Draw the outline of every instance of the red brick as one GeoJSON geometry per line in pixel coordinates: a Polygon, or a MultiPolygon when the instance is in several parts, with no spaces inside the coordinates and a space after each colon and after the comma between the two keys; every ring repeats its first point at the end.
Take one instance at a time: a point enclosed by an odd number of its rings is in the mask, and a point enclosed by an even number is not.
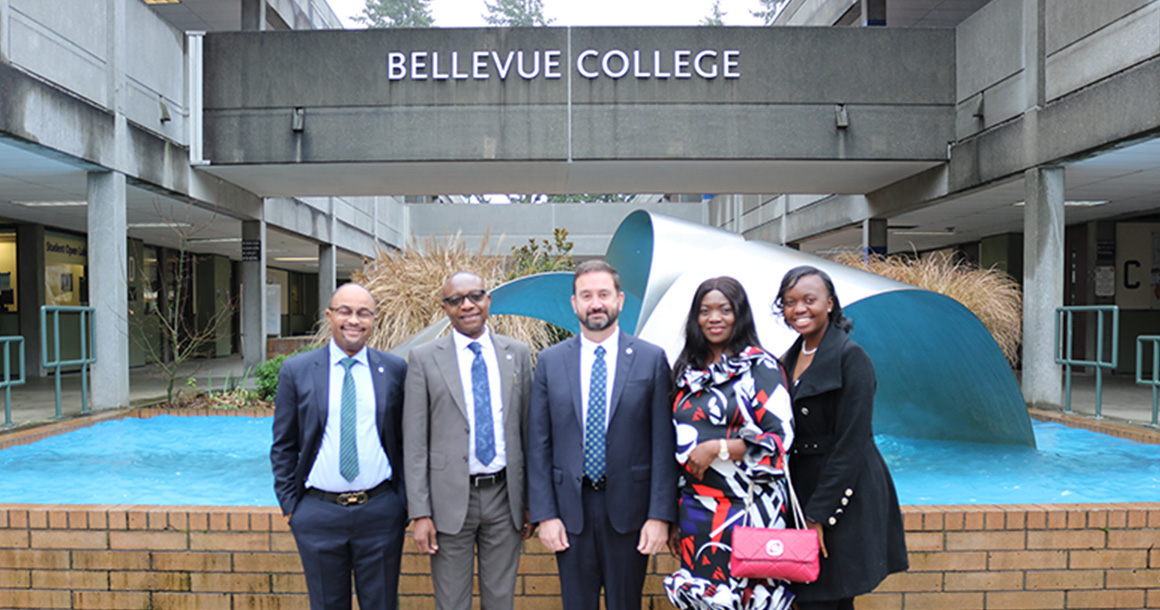
{"type": "Polygon", "coordinates": [[[945,574],[944,583],[944,591],[980,591],[1003,590],[1017,590],[1023,588],[1023,573],[1012,571],[1008,572],[987,571],[983,572],[951,572],[945,574]]]}
{"type": "Polygon", "coordinates": [[[147,610],[151,608],[150,593],[121,591],[116,592],[98,591],[75,591],[73,595],[73,608],[77,610],[112,610],[135,609],[147,610]]]}
{"type": "Polygon", "coordinates": [[[240,532],[209,532],[205,533],[191,532],[189,536],[189,550],[228,551],[270,551],[270,534],[264,533],[240,532]]]}
{"type": "Polygon", "coordinates": [[[944,539],[947,534],[940,532],[907,532],[906,538],[907,549],[912,552],[939,552],[944,550],[944,539]]]}
{"type": "Polygon", "coordinates": [[[89,511],[84,509],[72,509],[67,512],[67,527],[73,529],[89,529],[89,520],[88,515],[89,511]]]}
{"type": "Polygon", "coordinates": [[[24,528],[28,528],[29,524],[28,511],[26,510],[9,508],[7,511],[8,517],[8,527],[15,529],[24,528]]]}
{"type": "Polygon", "coordinates": [[[1127,528],[1142,529],[1148,526],[1148,511],[1134,504],[1128,508],[1127,523],[1127,528]]]}
{"type": "MultiPolygon", "coordinates": [[[[901,610],[903,607],[903,594],[877,594],[873,593],[858,597],[857,610],[901,610]]],[[[663,608],[663,601],[662,604],[654,604],[653,608],[663,608]]]]}
{"type": "Polygon", "coordinates": [[[13,530],[7,529],[0,529],[0,548],[10,549],[17,548],[29,548],[30,532],[25,529],[17,529],[13,530]]]}
{"type": "Polygon", "coordinates": [[[233,558],[233,568],[235,572],[296,573],[302,571],[302,563],[298,556],[285,553],[234,553],[233,558]]]}
{"type": "Polygon", "coordinates": [[[169,507],[157,507],[147,511],[148,530],[165,530],[169,528],[169,507]]]}
{"type": "Polygon", "coordinates": [[[214,531],[229,531],[229,520],[230,514],[221,510],[213,510],[208,514],[209,520],[209,530],[214,531]]]}
{"type": "MultiPolygon", "coordinates": [[[[269,533],[269,550],[276,552],[284,552],[297,553],[297,545],[292,534],[288,533],[269,533]]],[[[413,543],[407,542],[407,546],[413,543]]]]}
{"type": "Polygon", "coordinates": [[[916,552],[909,554],[910,572],[945,571],[981,571],[987,569],[987,554],[983,552],[929,553],[916,552]]]}
{"type": "Polygon", "coordinates": [[[14,570],[0,569],[0,588],[29,588],[31,581],[30,570],[14,570]]]}
{"type": "Polygon", "coordinates": [[[1005,523],[1006,530],[1023,530],[1027,529],[1027,514],[1025,510],[1021,510],[1011,509],[1006,512],[1005,523]]]}
{"type": "Polygon", "coordinates": [[[109,530],[124,530],[128,529],[128,511],[122,507],[109,510],[106,514],[109,530]]]}
{"type": "MultiPolygon", "coordinates": [[[[217,594],[157,592],[152,595],[153,605],[154,610],[231,610],[231,596],[225,593],[217,594]]],[[[297,607],[302,608],[307,606],[300,603],[297,607]]]]}
{"type": "Polygon", "coordinates": [[[139,550],[184,550],[188,548],[188,534],[181,532],[153,531],[144,530],[129,530],[125,531],[109,531],[109,548],[114,549],[139,550]]]}
{"type": "Polygon", "coordinates": [[[923,523],[923,530],[928,531],[940,531],[944,530],[944,513],[939,510],[929,510],[924,514],[923,523]]]}
{"type": "Polygon", "coordinates": [[[0,554],[0,568],[28,568],[51,569],[69,569],[69,552],[64,550],[18,549],[16,550],[7,550],[0,554]]]}
{"type": "Polygon", "coordinates": [[[1051,551],[997,551],[988,553],[988,569],[995,570],[1059,569],[1067,568],[1068,556],[1067,551],[1059,550],[1051,551]]]}
{"type": "Polygon", "coordinates": [[[1046,510],[1047,520],[1047,529],[1064,529],[1067,525],[1067,511],[1057,505],[1049,505],[1046,510]]]}
{"type": "Polygon", "coordinates": [[[182,510],[172,510],[167,514],[168,525],[168,529],[185,532],[189,530],[189,513],[182,510]]]}
{"type": "Polygon", "coordinates": [[[1061,590],[1084,589],[1098,589],[1104,587],[1104,572],[1100,570],[1064,570],[1054,571],[1050,570],[1040,571],[1027,571],[1025,590],[1061,590]]]}
{"type": "Polygon", "coordinates": [[[1148,551],[1141,549],[1139,550],[1112,550],[1082,551],[1078,550],[1070,552],[1069,567],[1073,569],[1123,569],[1144,568],[1148,567],[1148,551]]]}
{"type": "Polygon", "coordinates": [[[987,610],[1056,610],[1064,607],[1064,592],[1035,591],[1037,592],[989,592],[985,594],[985,601],[987,610]]]}
{"type": "MultiPolygon", "coordinates": [[[[234,610],[296,610],[307,607],[308,603],[305,596],[283,595],[268,595],[236,594],[232,596],[234,610]]],[[[428,598],[419,597],[420,607],[428,610],[434,607],[433,602],[428,598]]],[[[405,597],[400,597],[400,610],[409,610],[404,604],[405,597]]]]}
{"type": "Polygon", "coordinates": [[[59,589],[76,590],[80,589],[107,590],[109,581],[108,572],[102,571],[58,570],[31,570],[32,589],[59,589]]]}
{"type": "Polygon", "coordinates": [[[141,570],[149,568],[149,553],[141,552],[115,551],[84,551],[78,550],[72,552],[72,568],[80,570],[141,570]]]}
{"type": "Polygon", "coordinates": [[[955,510],[944,513],[944,529],[947,531],[962,531],[965,527],[965,513],[961,510],[955,510]]]}
{"type": "Polygon", "coordinates": [[[1160,548],[1160,530],[1143,530],[1121,529],[1108,530],[1107,539],[1107,547],[1113,549],[1129,549],[1152,548],[1160,548]]]}
{"type": "MultiPolygon", "coordinates": [[[[558,575],[558,568],[554,557],[541,555],[525,555],[520,558],[519,573],[527,575],[558,575]]],[[[658,562],[658,572],[670,573],[679,568],[679,562],[675,557],[667,556],[657,556],[658,562]]],[[[429,572],[429,561],[424,568],[429,572]]]]}
{"type": "Polygon", "coordinates": [[[263,574],[209,573],[190,573],[191,592],[211,592],[266,593],[271,592],[271,579],[269,575],[263,574]]]}
{"type": "Polygon", "coordinates": [[[270,515],[270,531],[275,532],[289,532],[290,530],[287,519],[279,513],[270,515]]]}
{"type": "Polygon", "coordinates": [[[231,559],[229,555],[224,553],[190,552],[153,552],[152,557],[152,569],[159,571],[227,572],[231,570],[231,559]]]}
{"type": "Polygon", "coordinates": [[[1108,513],[1107,509],[1091,509],[1088,514],[1088,527],[1094,529],[1102,529],[1107,527],[1108,519],[1108,513]]]}
{"type": "Polygon", "coordinates": [[[1047,521],[1046,511],[1040,506],[1032,506],[1026,512],[1026,527],[1028,530],[1037,529],[1046,529],[1046,519],[1047,521]]]}
{"type": "Polygon", "coordinates": [[[48,529],[69,529],[69,509],[65,508],[55,508],[55,507],[46,511],[48,520],[48,529]]]}
{"type": "Polygon", "coordinates": [[[875,590],[881,592],[917,592],[938,590],[942,587],[943,574],[933,572],[903,572],[893,574],[887,577],[875,590]]]}
{"type": "Polygon", "coordinates": [[[1106,586],[1110,589],[1133,588],[1153,588],[1160,587],[1160,569],[1154,570],[1110,570],[1106,572],[1106,586]]]}
{"type": "Polygon", "coordinates": [[[32,609],[68,608],[72,607],[72,597],[70,592],[61,590],[5,590],[4,595],[4,605],[9,608],[32,609]]]}
{"type": "Polygon", "coordinates": [[[250,514],[250,530],[255,531],[263,531],[261,532],[271,531],[271,521],[272,515],[267,512],[254,512],[250,514]]]}
{"type": "Polygon", "coordinates": [[[964,519],[963,530],[984,530],[984,513],[977,507],[969,506],[964,508],[964,519]]]}
{"type": "Polygon", "coordinates": [[[111,572],[109,579],[109,589],[114,590],[141,591],[190,591],[190,576],[188,572],[123,571],[125,572],[111,572]]]}
{"type": "Polygon", "coordinates": [[[109,549],[107,532],[96,530],[87,531],[83,530],[32,530],[30,543],[33,548],[46,549],[109,549]]]}
{"type": "Polygon", "coordinates": [[[188,514],[189,525],[188,527],[189,531],[208,531],[208,513],[201,511],[190,511],[188,514]]]}
{"type": "Polygon", "coordinates": [[[983,513],[984,523],[984,529],[989,530],[1001,530],[1006,529],[1006,516],[1005,512],[999,509],[989,508],[983,513]]]}
{"type": "Polygon", "coordinates": [[[148,508],[140,506],[133,506],[128,508],[127,513],[128,525],[128,529],[133,530],[143,530],[148,529],[149,522],[148,517],[148,508]]]}
{"type": "Polygon", "coordinates": [[[904,531],[917,531],[922,529],[922,525],[923,513],[915,507],[906,506],[902,508],[904,531]]]}
{"type": "Polygon", "coordinates": [[[108,517],[107,510],[102,510],[94,508],[87,511],[87,519],[88,523],[87,527],[90,529],[109,529],[108,524],[108,517]]]}
{"type": "Polygon", "coordinates": [[[525,595],[543,595],[558,596],[560,593],[560,584],[558,576],[524,576],[524,585],[525,595]]]}
{"type": "Polygon", "coordinates": [[[947,532],[946,537],[946,551],[990,550],[1020,550],[1025,548],[1025,537],[1033,532],[1025,533],[1021,531],[971,531],[969,532],[947,532]]]}
{"type": "Polygon", "coordinates": [[[285,573],[283,574],[271,574],[271,588],[274,593],[306,593],[307,589],[304,575],[302,573],[294,574],[285,573]]]}
{"type": "MultiPolygon", "coordinates": [[[[905,608],[916,608],[924,610],[984,610],[984,593],[933,593],[913,592],[903,594],[905,608]]],[[[857,610],[862,610],[859,597],[857,610]]]]}
{"type": "Polygon", "coordinates": [[[1143,608],[1145,603],[1145,590],[1101,590],[1097,591],[1067,591],[1067,608],[1104,609],[1124,609],[1143,608]]]}
{"type": "Polygon", "coordinates": [[[1027,549],[1104,549],[1107,543],[1107,535],[1101,530],[1047,530],[1043,531],[1027,531],[1027,549]]]}

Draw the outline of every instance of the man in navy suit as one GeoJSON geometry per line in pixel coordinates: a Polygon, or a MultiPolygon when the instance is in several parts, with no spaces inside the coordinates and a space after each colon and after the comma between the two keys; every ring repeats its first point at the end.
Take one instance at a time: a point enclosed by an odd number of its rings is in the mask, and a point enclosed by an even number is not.
{"type": "Polygon", "coordinates": [[[669,529],[677,514],[677,470],[674,454],[675,437],[668,398],[670,370],[661,348],[621,332],[616,321],[625,299],[615,268],[596,259],[578,265],[574,277],[572,306],[581,324],[581,334],[541,352],[536,366],[529,416],[528,446],[526,452],[531,522],[538,523],[541,542],[557,556],[564,610],[598,610],[600,589],[604,588],[606,610],[640,610],[648,556],[660,552],[666,543],[669,529]]]}
{"type": "Polygon", "coordinates": [[[343,285],[333,295],[326,314],[333,338],[325,347],[287,359],[281,368],[275,403],[271,460],[277,498],[293,532],[304,568],[312,610],[350,610],[352,573],[361,610],[394,610],[397,606],[397,590],[406,517],[406,507],[401,444],[401,420],[406,363],[400,358],[365,346],[375,320],[375,300],[365,287],[353,283],[343,285]]]}

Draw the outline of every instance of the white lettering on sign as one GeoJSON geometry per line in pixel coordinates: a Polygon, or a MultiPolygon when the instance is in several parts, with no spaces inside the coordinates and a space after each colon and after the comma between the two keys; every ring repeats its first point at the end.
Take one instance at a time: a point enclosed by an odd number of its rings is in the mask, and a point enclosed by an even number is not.
{"type": "MultiPolygon", "coordinates": [[[[561,79],[564,73],[563,52],[559,49],[518,50],[477,50],[462,54],[458,51],[391,51],[387,53],[387,76],[390,81],[490,80],[493,75],[502,81],[517,76],[522,80],[561,79]]],[[[630,75],[638,80],[657,79],[737,79],[741,77],[740,50],[699,49],[649,50],[634,49],[630,51],[614,48],[604,50],[589,48],[581,51],[576,57],[574,67],[577,75],[590,80],[605,78],[617,80],[630,75]]]]}

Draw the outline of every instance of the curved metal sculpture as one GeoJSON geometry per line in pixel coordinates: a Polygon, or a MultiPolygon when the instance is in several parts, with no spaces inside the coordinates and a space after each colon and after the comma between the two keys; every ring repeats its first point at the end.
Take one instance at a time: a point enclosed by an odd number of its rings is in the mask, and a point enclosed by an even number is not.
{"type": "MultiPolygon", "coordinates": [[[[797,336],[770,307],[785,271],[807,263],[830,273],[846,315],[855,322],[854,337],[874,361],[878,379],[874,425],[877,432],[917,438],[1036,446],[1029,418],[1019,387],[997,344],[976,317],[953,299],[794,250],[762,242],[748,242],[736,234],[638,210],[624,219],[611,240],[606,258],[620,273],[627,301],[619,321],[624,330],[662,346],[673,361],[682,347],[684,322],[696,286],[707,278],[728,274],[743,283],[752,302],[759,338],[768,350],[781,355],[797,336]]],[[[521,315],[544,320],[574,332],[580,331],[570,304],[572,273],[550,273],[517,279],[494,289],[491,313],[521,315]]]]}

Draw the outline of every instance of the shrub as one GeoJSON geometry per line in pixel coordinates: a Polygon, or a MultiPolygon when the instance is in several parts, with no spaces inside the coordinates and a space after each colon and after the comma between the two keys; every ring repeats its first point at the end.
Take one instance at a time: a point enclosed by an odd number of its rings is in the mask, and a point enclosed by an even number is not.
{"type": "Polygon", "coordinates": [[[256,391],[262,400],[273,400],[277,390],[278,377],[282,364],[290,356],[283,354],[267,360],[258,365],[255,371],[256,378],[255,382],[256,386],[256,391]]]}

